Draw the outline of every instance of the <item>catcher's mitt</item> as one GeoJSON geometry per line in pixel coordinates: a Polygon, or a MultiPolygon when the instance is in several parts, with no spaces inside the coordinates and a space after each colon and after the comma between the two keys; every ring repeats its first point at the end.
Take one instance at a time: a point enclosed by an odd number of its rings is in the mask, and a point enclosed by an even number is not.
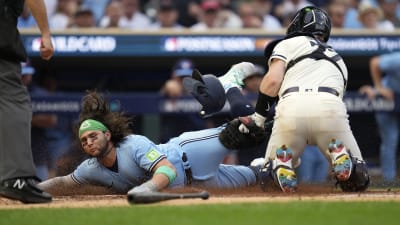
{"type": "Polygon", "coordinates": [[[234,119],[228,123],[226,127],[221,132],[219,135],[219,140],[226,148],[231,149],[240,149],[254,147],[260,144],[268,137],[269,133],[266,132],[264,128],[258,127],[253,120],[249,117],[240,117],[235,119],[234,119]],[[243,133],[239,131],[239,127],[242,123],[248,128],[249,132],[247,133],[243,133]]]}

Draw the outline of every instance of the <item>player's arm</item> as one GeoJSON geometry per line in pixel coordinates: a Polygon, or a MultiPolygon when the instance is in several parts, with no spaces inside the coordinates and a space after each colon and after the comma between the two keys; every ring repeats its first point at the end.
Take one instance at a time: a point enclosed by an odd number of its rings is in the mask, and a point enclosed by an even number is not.
{"type": "MultiPolygon", "coordinates": [[[[285,62],[280,59],[272,59],[267,74],[263,78],[260,85],[259,91],[258,98],[256,103],[255,112],[252,116],[252,118],[259,127],[263,127],[266,119],[270,113],[271,108],[277,100],[277,96],[283,80],[285,72],[285,62]]],[[[243,129],[243,126],[241,126],[241,130],[247,131],[247,129],[243,129]]]]}
{"type": "Polygon", "coordinates": [[[260,93],[264,94],[271,97],[275,97],[277,96],[283,80],[285,72],[285,63],[283,60],[277,59],[272,59],[269,69],[266,75],[264,76],[262,81],[260,85],[260,93]]]}
{"type": "Polygon", "coordinates": [[[62,176],[51,178],[42,182],[38,183],[37,186],[41,189],[52,194],[57,193],[63,192],[63,190],[72,190],[79,186],[80,184],[75,181],[72,177],[72,173],[65,176],[62,176]]]}
{"type": "Polygon", "coordinates": [[[165,158],[161,160],[153,167],[153,168],[151,172],[153,173],[153,177],[148,181],[136,187],[135,187],[128,192],[128,194],[143,192],[149,192],[158,191],[168,187],[168,185],[174,181],[177,175],[175,167],[165,158]]]}
{"type": "Polygon", "coordinates": [[[174,166],[165,158],[158,162],[152,171],[154,175],[153,176],[151,180],[156,184],[157,188],[157,190],[160,190],[166,188],[169,184],[173,182],[176,176],[176,170],[174,166]]]}

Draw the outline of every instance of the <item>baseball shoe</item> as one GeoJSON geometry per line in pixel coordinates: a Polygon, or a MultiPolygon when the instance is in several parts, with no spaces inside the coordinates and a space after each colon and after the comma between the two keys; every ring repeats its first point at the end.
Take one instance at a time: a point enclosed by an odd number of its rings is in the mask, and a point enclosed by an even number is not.
{"type": "Polygon", "coordinates": [[[36,182],[34,178],[16,178],[14,179],[10,179],[2,181],[0,187],[0,196],[20,201],[24,203],[47,203],[52,201],[52,197],[50,194],[43,191],[36,187],[36,182]]]}
{"type": "Polygon", "coordinates": [[[292,166],[292,152],[290,148],[288,148],[284,145],[276,150],[276,157],[273,161],[273,176],[283,192],[295,192],[297,188],[297,177],[294,170],[292,166]]]}
{"type": "Polygon", "coordinates": [[[225,90],[226,91],[232,87],[236,87],[240,88],[244,86],[243,80],[249,76],[254,74],[256,71],[254,64],[247,62],[242,62],[232,66],[228,72],[219,78],[220,82],[221,82],[225,90]]]}
{"type": "Polygon", "coordinates": [[[352,168],[352,162],[351,157],[342,142],[334,139],[332,139],[332,140],[329,144],[329,145],[328,149],[332,160],[332,168],[334,175],[338,181],[344,181],[348,180],[351,174],[352,168]]]}

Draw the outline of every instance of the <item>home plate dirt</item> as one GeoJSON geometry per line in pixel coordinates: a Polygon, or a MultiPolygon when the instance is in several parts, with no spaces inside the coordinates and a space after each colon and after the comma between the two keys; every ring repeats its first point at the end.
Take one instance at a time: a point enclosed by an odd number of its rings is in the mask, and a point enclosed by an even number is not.
{"type": "MultiPolygon", "coordinates": [[[[219,204],[242,203],[284,202],[295,201],[393,201],[400,202],[400,191],[389,189],[375,189],[360,193],[344,193],[331,187],[309,187],[303,186],[295,193],[291,194],[287,194],[277,191],[263,192],[256,187],[232,190],[208,190],[210,193],[210,198],[206,200],[198,199],[188,199],[170,200],[157,203],[146,204],[146,206],[160,205],[183,205],[206,204],[219,204]]],[[[68,196],[54,195],[52,203],[46,204],[26,204],[0,197],[0,209],[33,208],[41,207],[48,208],[73,208],[96,207],[104,207],[129,206],[125,195],[107,194],[77,194],[68,196]]],[[[187,188],[170,190],[168,192],[196,192],[200,189],[187,188]]]]}

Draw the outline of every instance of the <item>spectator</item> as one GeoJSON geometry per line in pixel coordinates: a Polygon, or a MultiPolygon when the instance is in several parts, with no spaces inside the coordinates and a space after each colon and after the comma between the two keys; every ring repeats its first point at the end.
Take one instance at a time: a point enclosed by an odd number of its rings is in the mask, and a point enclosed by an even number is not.
{"type": "Polygon", "coordinates": [[[358,29],[362,28],[362,25],[358,19],[358,9],[361,1],[359,0],[337,0],[335,1],[345,5],[346,5],[347,10],[346,11],[344,27],[346,29],[358,29]]]}
{"type": "Polygon", "coordinates": [[[400,19],[398,15],[397,14],[397,10],[399,7],[399,1],[397,0],[378,0],[379,7],[380,7],[383,13],[385,20],[387,20],[391,22],[396,28],[400,28],[400,19]]]}
{"type": "Polygon", "coordinates": [[[272,10],[273,2],[272,0],[253,0],[253,2],[254,6],[258,13],[263,19],[263,23],[262,27],[268,30],[274,30],[281,29],[282,27],[281,23],[277,17],[271,14],[272,10]]]}
{"type": "Polygon", "coordinates": [[[151,19],[141,12],[141,8],[140,1],[138,0],[121,0],[122,6],[124,13],[119,22],[119,27],[123,28],[138,29],[144,29],[149,27],[151,23],[151,19]]]}
{"type": "Polygon", "coordinates": [[[281,3],[280,3],[276,5],[274,13],[278,18],[281,22],[281,24],[285,27],[287,27],[293,16],[298,10],[307,6],[313,6],[313,3],[310,2],[306,0],[282,0],[281,3]]]}
{"type": "Polygon", "coordinates": [[[245,28],[262,28],[263,24],[263,17],[257,13],[255,6],[255,5],[250,2],[249,2],[243,1],[245,2],[241,2],[238,6],[238,12],[240,17],[242,21],[242,27],[245,28]]]}
{"type": "Polygon", "coordinates": [[[48,18],[51,18],[56,11],[57,5],[59,0],[44,0],[46,7],[46,11],[48,18]]]}
{"type": "Polygon", "coordinates": [[[242,23],[241,19],[238,15],[234,10],[234,7],[231,0],[219,0],[219,4],[220,8],[218,15],[218,18],[216,22],[216,26],[218,27],[232,29],[242,28],[242,23]]]}
{"type": "Polygon", "coordinates": [[[199,5],[198,2],[200,0],[175,0],[178,10],[178,23],[183,25],[185,27],[190,27],[197,23],[199,20],[199,14],[201,10],[199,5]]]}
{"type": "Polygon", "coordinates": [[[81,8],[75,13],[73,23],[71,26],[71,27],[76,28],[91,28],[96,27],[96,20],[93,13],[90,9],[81,8]]]}
{"type": "Polygon", "coordinates": [[[381,31],[392,31],[394,30],[394,26],[391,22],[387,20],[381,21],[383,17],[381,9],[378,7],[374,6],[367,2],[359,4],[358,14],[358,18],[362,25],[362,28],[367,29],[378,29],[381,31]]]}
{"type": "Polygon", "coordinates": [[[25,4],[24,3],[24,8],[22,13],[18,18],[18,23],[17,27],[20,28],[33,28],[37,26],[34,18],[31,13],[31,11],[27,5],[25,4]]]}
{"type": "Polygon", "coordinates": [[[51,16],[49,20],[50,24],[50,28],[55,29],[64,29],[69,27],[72,25],[74,16],[76,12],[77,12],[79,8],[79,4],[78,0],[59,0],[57,4],[56,13],[51,16]]]}
{"type": "MultiPolygon", "coordinates": [[[[374,57],[371,59],[369,64],[373,87],[369,85],[362,86],[359,91],[362,93],[367,95],[370,100],[377,98],[379,96],[391,101],[395,100],[395,94],[400,94],[400,52],[393,52],[374,57]]],[[[399,127],[399,113],[393,112],[376,112],[375,117],[379,131],[381,140],[380,149],[380,164],[382,171],[384,181],[393,182],[396,180],[397,174],[397,155],[396,153],[398,148],[400,128],[399,127]]]]}
{"type": "Polygon", "coordinates": [[[218,1],[214,0],[204,0],[201,4],[201,9],[199,17],[199,22],[190,27],[194,31],[203,31],[214,28],[217,28],[218,14],[220,10],[220,7],[218,1]]]}
{"type": "Polygon", "coordinates": [[[100,19],[99,26],[104,28],[108,28],[115,27],[113,28],[121,27],[120,22],[121,19],[123,15],[123,8],[122,3],[118,0],[112,0],[107,6],[105,15],[100,19]]]}
{"type": "Polygon", "coordinates": [[[345,19],[346,11],[346,7],[344,4],[337,2],[334,1],[328,5],[327,8],[327,12],[331,19],[332,27],[333,28],[337,28],[341,29],[344,28],[345,19]]]}
{"type": "Polygon", "coordinates": [[[160,0],[159,3],[157,11],[156,20],[151,26],[151,28],[156,29],[165,28],[169,28],[177,30],[180,30],[184,28],[183,26],[177,23],[178,15],[178,11],[175,4],[174,4],[173,0],[160,0]]]}
{"type": "Polygon", "coordinates": [[[107,5],[109,4],[110,0],[81,0],[82,4],[81,3],[81,7],[91,10],[95,19],[95,24],[97,25],[102,17],[105,13],[107,5]]]}

